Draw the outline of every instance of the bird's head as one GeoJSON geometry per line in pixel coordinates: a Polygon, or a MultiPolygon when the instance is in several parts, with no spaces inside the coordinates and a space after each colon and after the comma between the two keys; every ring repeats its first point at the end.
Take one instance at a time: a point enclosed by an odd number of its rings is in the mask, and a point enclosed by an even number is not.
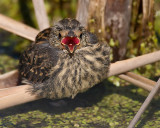
{"type": "Polygon", "coordinates": [[[83,48],[81,47],[86,47],[93,44],[97,43],[97,37],[95,35],[88,32],[86,30],[77,20],[73,19],[62,19],[64,20],[59,21],[56,25],[52,27],[50,35],[50,44],[60,48],[68,51],[69,54],[74,54],[74,52],[78,49],[83,48]]]}

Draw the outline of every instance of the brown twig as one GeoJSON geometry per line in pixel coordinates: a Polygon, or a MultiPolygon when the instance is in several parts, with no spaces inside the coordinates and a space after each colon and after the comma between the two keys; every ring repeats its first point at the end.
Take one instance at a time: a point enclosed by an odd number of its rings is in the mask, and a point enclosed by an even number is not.
{"type": "Polygon", "coordinates": [[[14,70],[14,71],[9,72],[2,75],[0,75],[0,89],[5,88],[16,86],[17,86],[18,80],[18,74],[19,74],[18,70],[14,70]]]}
{"type": "Polygon", "coordinates": [[[137,113],[133,119],[130,123],[128,127],[129,128],[134,128],[134,127],[140,118],[143,113],[146,109],[153,98],[158,91],[160,87],[160,77],[159,79],[155,86],[150,93],[146,99],[137,113]]]}
{"type": "Polygon", "coordinates": [[[113,63],[110,67],[110,71],[108,75],[108,77],[111,76],[120,74],[134,69],[142,66],[148,64],[153,63],[157,61],[160,61],[160,51],[156,51],[156,52],[151,53],[140,56],[133,58],[121,61],[119,61],[115,63],[113,63]]]}
{"type": "MultiPolygon", "coordinates": [[[[144,89],[148,91],[151,91],[153,88],[154,87],[149,85],[149,84],[142,82],[144,81],[138,80],[136,79],[127,75],[123,74],[119,75],[118,76],[118,77],[133,84],[144,89]]],[[[153,82],[154,82],[154,81],[153,80],[153,82]]]]}
{"type": "Polygon", "coordinates": [[[84,27],[87,27],[88,17],[88,12],[89,4],[89,0],[79,0],[78,2],[78,6],[76,18],[84,27]]]}
{"type": "Polygon", "coordinates": [[[39,31],[31,27],[19,22],[12,19],[1,14],[0,15],[0,28],[1,28],[8,31],[18,35],[25,38],[30,40],[33,41],[35,40],[35,38],[39,31]]]}
{"type": "Polygon", "coordinates": [[[9,107],[14,106],[18,104],[21,104],[32,101],[39,99],[37,96],[33,95],[32,95],[28,92],[27,91],[30,87],[30,85],[26,85],[22,86],[19,86],[13,87],[2,89],[0,89],[0,109],[3,109],[9,107]]]}
{"type": "Polygon", "coordinates": [[[40,30],[42,30],[49,27],[49,25],[48,16],[47,16],[44,4],[44,0],[32,0],[34,7],[35,12],[37,21],[38,23],[38,27],[39,25],[40,30]]]}
{"type": "Polygon", "coordinates": [[[135,85],[144,89],[148,91],[151,91],[156,83],[155,81],[148,79],[144,77],[131,72],[125,72],[127,73],[118,75],[118,77],[135,85]]]}
{"type": "MultiPolygon", "coordinates": [[[[144,77],[131,72],[128,72],[124,74],[126,74],[126,75],[135,79],[149,85],[149,86],[153,86],[151,87],[155,86],[156,82],[151,80],[144,77]]],[[[150,89],[150,91],[151,91],[151,90],[150,89]]]]}
{"type": "MultiPolygon", "coordinates": [[[[137,57],[122,61],[117,62],[112,64],[111,65],[110,71],[108,76],[117,75],[121,74],[119,73],[123,73],[125,72],[136,68],[147,64],[152,63],[156,61],[160,60],[160,51],[158,51],[154,53],[151,53],[137,57]],[[159,57],[154,57],[157,56],[159,57]],[[151,58],[153,59],[148,59],[151,58]],[[149,61],[146,61],[147,60],[149,61]]],[[[22,86],[14,87],[14,89],[18,88],[20,92],[24,92],[22,93],[12,94],[12,88],[8,88],[4,90],[0,90],[0,94],[3,93],[2,96],[0,99],[0,104],[4,104],[2,108],[0,105],[0,109],[1,109],[9,107],[20,104],[24,103],[38,99],[38,98],[35,97],[37,96],[31,96],[27,91],[26,93],[26,89],[30,87],[29,85],[24,85],[22,86]],[[18,97],[23,97],[24,94],[25,96],[25,98],[17,101],[18,102],[14,103],[15,98],[17,97],[20,96],[18,97]],[[8,95],[3,97],[3,94],[5,94],[6,91],[10,93],[8,95]],[[16,97],[15,96],[16,94],[16,97]],[[6,100],[3,100],[4,99],[6,100]]]]}

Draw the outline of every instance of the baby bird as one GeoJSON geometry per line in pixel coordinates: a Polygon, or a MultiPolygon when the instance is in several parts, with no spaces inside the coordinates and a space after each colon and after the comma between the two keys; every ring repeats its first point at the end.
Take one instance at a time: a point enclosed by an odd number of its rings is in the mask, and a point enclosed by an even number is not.
{"type": "Polygon", "coordinates": [[[48,28],[40,32],[37,36],[34,43],[25,51],[22,54],[20,58],[20,62],[19,66],[20,76],[22,83],[26,83],[31,85],[31,91],[32,93],[44,98],[57,99],[68,97],[74,98],[77,94],[83,92],[92,87],[96,84],[104,80],[107,76],[107,71],[108,73],[110,63],[109,58],[109,53],[110,49],[106,43],[99,41],[95,35],[87,31],[77,20],[73,19],[64,19],[60,21],[54,26],[48,28]]]}

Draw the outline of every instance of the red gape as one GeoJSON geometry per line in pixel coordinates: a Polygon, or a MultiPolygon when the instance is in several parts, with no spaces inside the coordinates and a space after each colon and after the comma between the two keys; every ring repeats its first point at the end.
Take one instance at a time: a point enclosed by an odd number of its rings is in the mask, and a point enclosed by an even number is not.
{"type": "Polygon", "coordinates": [[[70,51],[73,51],[75,45],[79,45],[80,41],[77,37],[66,37],[62,39],[61,43],[65,45],[68,45],[70,51]]]}

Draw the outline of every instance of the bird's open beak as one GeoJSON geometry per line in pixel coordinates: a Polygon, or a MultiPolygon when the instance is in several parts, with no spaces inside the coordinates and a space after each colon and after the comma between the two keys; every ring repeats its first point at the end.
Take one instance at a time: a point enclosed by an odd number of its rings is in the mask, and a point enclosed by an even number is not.
{"type": "Polygon", "coordinates": [[[61,41],[61,43],[65,48],[68,52],[69,50],[69,53],[74,53],[74,52],[79,44],[80,44],[80,39],[77,37],[64,37],[61,41]]]}

